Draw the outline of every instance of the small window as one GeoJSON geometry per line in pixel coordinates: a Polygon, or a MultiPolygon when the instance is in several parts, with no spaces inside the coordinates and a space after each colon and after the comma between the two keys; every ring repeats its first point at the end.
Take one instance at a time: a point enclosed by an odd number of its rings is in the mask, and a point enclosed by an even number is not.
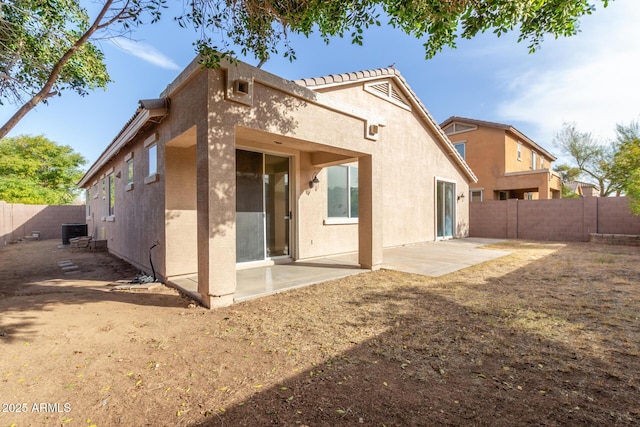
{"type": "Polygon", "coordinates": [[[522,160],[522,145],[523,144],[519,143],[517,145],[517,160],[520,161],[522,160]]]}
{"type": "Polygon", "coordinates": [[[88,218],[91,217],[91,188],[87,188],[85,191],[86,214],[87,219],[88,218]]]}
{"type": "Polygon", "coordinates": [[[535,170],[536,168],[536,152],[532,151],[531,164],[531,169],[535,170]]]}
{"type": "Polygon", "coordinates": [[[542,157],[540,157],[540,168],[543,169],[544,169],[544,158],[542,157]]]}
{"type": "Polygon", "coordinates": [[[111,174],[108,177],[108,216],[114,216],[115,214],[115,209],[114,211],[115,203],[115,181],[114,176],[115,175],[111,174]]]}
{"type": "Polygon", "coordinates": [[[344,166],[340,166],[334,166],[327,168],[328,196],[328,218],[358,218],[358,167],[344,166]]]}
{"type": "Polygon", "coordinates": [[[101,180],[101,197],[102,201],[101,206],[101,220],[105,220],[106,216],[106,212],[108,212],[108,207],[106,195],[106,179],[103,177],[101,180]]]}
{"type": "Polygon", "coordinates": [[[466,144],[465,142],[461,142],[459,143],[455,143],[454,146],[455,148],[464,160],[466,160],[466,144]]]}
{"type": "Polygon", "coordinates": [[[157,146],[158,145],[154,144],[148,147],[148,177],[157,173],[157,146]]]}
{"type": "Polygon", "coordinates": [[[129,191],[133,190],[134,186],[133,182],[134,178],[133,173],[134,175],[134,170],[133,159],[129,159],[126,163],[127,182],[125,186],[125,191],[129,191]]]}
{"type": "Polygon", "coordinates": [[[534,200],[533,193],[534,192],[527,192],[525,195],[526,200],[534,200]]]}
{"type": "Polygon", "coordinates": [[[481,190],[472,190],[471,192],[470,190],[471,196],[470,201],[473,202],[482,202],[483,198],[483,191],[481,190]]]}

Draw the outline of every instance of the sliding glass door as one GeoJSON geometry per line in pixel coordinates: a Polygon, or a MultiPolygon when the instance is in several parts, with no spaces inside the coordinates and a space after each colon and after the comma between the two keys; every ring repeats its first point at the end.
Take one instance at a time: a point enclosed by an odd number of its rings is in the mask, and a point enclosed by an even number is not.
{"type": "Polygon", "coordinates": [[[290,257],[290,231],[289,158],[244,150],[236,150],[236,262],[258,261],[276,257],[290,257]]]}
{"type": "Polygon", "coordinates": [[[455,214],[455,184],[453,183],[441,181],[437,181],[436,202],[436,211],[437,237],[441,239],[446,238],[453,238],[454,234],[455,214]]]}

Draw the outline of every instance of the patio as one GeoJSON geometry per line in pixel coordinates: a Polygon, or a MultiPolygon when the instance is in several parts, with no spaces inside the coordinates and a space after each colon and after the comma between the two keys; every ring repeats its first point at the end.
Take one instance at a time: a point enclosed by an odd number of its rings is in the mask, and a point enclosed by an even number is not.
{"type": "MultiPolygon", "coordinates": [[[[357,253],[343,255],[239,270],[237,270],[237,289],[233,301],[238,302],[261,297],[300,287],[319,283],[369,271],[359,267],[357,253]]],[[[383,254],[385,262],[381,268],[436,277],[507,255],[511,252],[482,248],[485,245],[501,241],[497,239],[466,238],[451,240],[425,243],[385,249],[383,254]]],[[[199,296],[197,290],[197,275],[173,280],[169,283],[197,300],[199,296]]]]}

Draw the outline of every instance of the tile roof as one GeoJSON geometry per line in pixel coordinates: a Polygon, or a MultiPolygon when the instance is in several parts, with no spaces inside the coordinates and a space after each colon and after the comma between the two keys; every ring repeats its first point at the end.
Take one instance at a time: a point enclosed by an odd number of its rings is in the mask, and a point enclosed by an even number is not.
{"type": "Polygon", "coordinates": [[[389,67],[390,68],[383,68],[338,74],[332,74],[324,76],[295,80],[294,82],[300,85],[308,87],[323,86],[361,81],[361,80],[366,79],[387,76],[396,76],[404,81],[400,73],[397,69],[389,67]]]}
{"type": "Polygon", "coordinates": [[[553,161],[557,160],[557,157],[552,154],[520,131],[511,125],[488,121],[480,120],[457,116],[451,116],[441,123],[440,126],[444,128],[451,123],[456,122],[468,123],[477,125],[501,129],[512,132],[514,133],[533,146],[538,150],[546,155],[553,161]]]}
{"type": "Polygon", "coordinates": [[[454,147],[450,140],[444,133],[439,125],[428,111],[417,95],[411,88],[398,69],[391,67],[382,68],[339,74],[332,74],[318,77],[306,78],[295,80],[293,82],[313,90],[315,88],[328,87],[377,79],[381,77],[391,77],[398,81],[409,96],[411,100],[418,108],[428,123],[431,124],[436,135],[449,151],[449,153],[472,181],[477,182],[477,178],[471,169],[454,147]]]}

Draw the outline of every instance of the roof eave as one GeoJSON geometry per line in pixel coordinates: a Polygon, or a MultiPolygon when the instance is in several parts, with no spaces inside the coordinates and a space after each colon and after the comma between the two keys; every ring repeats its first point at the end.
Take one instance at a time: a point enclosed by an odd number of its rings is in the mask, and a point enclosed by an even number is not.
{"type": "Polygon", "coordinates": [[[102,153],[83,176],[77,185],[81,188],[85,187],[92,177],[103,167],[128,143],[136,137],[140,131],[149,121],[160,118],[164,118],[168,115],[169,103],[167,98],[159,98],[161,99],[143,100],[139,101],[139,108],[115,139],[111,143],[102,153]]]}

